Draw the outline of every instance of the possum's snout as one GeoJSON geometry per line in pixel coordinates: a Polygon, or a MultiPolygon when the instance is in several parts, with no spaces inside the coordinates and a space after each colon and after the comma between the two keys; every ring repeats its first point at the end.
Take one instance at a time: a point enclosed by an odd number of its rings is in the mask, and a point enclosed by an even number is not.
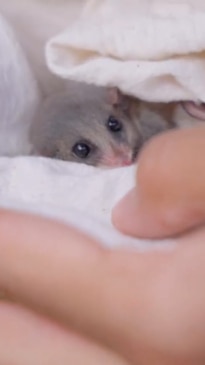
{"type": "Polygon", "coordinates": [[[133,150],[129,147],[125,145],[121,144],[117,146],[115,145],[111,146],[111,148],[105,152],[101,159],[100,164],[102,166],[110,168],[114,168],[133,165],[132,164],[134,163],[133,156],[133,150]]]}

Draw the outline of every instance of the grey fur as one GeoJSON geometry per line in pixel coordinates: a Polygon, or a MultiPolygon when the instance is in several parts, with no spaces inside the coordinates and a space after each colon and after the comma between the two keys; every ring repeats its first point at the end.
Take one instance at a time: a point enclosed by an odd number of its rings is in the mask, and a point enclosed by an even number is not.
{"type": "Polygon", "coordinates": [[[108,89],[83,84],[73,83],[71,89],[66,92],[55,95],[46,100],[37,116],[30,133],[31,141],[34,147],[34,153],[45,156],[69,161],[85,163],[90,165],[99,166],[108,166],[113,167],[131,163],[135,160],[143,144],[153,136],[174,126],[172,120],[168,121],[165,117],[167,111],[164,104],[154,104],[146,103],[130,97],[124,96],[118,93],[117,100],[112,99],[108,89]],[[79,141],[85,141],[91,146],[92,152],[87,158],[83,160],[77,157],[73,152],[73,146],[79,141]],[[122,132],[117,133],[113,133],[109,131],[106,125],[109,116],[113,116],[120,121],[123,126],[122,132]]]}

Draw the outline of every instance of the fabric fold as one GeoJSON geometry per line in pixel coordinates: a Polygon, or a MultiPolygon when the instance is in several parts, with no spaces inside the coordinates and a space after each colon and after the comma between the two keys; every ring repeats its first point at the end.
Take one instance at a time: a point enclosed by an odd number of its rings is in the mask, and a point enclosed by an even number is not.
{"type": "Polygon", "coordinates": [[[47,43],[46,50],[46,58],[49,69],[54,73],[63,78],[90,83],[103,86],[117,86],[125,93],[150,101],[162,101],[166,102],[180,100],[205,101],[205,4],[201,1],[188,0],[184,1],[165,0],[161,1],[153,0],[107,0],[103,1],[93,0],[87,3],[85,9],[76,21],[61,34],[56,36],[47,43]]]}

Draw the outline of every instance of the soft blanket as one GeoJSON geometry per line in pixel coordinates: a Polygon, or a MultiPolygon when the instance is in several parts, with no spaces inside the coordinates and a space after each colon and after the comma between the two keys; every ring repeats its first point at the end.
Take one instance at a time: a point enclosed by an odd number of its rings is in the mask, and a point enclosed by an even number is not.
{"type": "MultiPolygon", "coordinates": [[[[115,230],[111,223],[111,210],[116,203],[130,188],[134,186],[134,168],[132,167],[109,171],[97,169],[91,167],[41,158],[23,157],[15,158],[0,158],[0,206],[17,210],[38,214],[65,222],[71,224],[96,238],[99,242],[107,247],[114,248],[120,246],[127,246],[140,249],[157,248],[159,243],[139,240],[124,236],[115,230]]],[[[163,246],[169,246],[169,241],[163,242],[163,246]]]]}
{"type": "MultiPolygon", "coordinates": [[[[60,77],[103,85],[117,85],[122,91],[148,100],[165,101],[188,99],[205,101],[205,6],[202,1],[192,0],[177,1],[171,0],[156,1],[152,0],[95,0],[87,2],[83,12],[72,26],[49,41],[45,50],[49,69],[60,77]]],[[[0,160],[0,206],[41,214],[70,223],[92,235],[109,247],[115,247],[119,245],[131,245],[138,248],[153,247],[153,243],[125,237],[115,230],[111,222],[111,211],[116,202],[133,186],[136,167],[131,167],[113,170],[101,170],[81,165],[30,157],[2,158],[0,160]]],[[[21,78],[26,79],[32,88],[31,100],[22,107],[27,113],[38,100],[34,80],[25,59],[22,63],[23,54],[16,45],[16,41],[10,34],[4,21],[0,18],[0,47],[10,71],[21,78]],[[14,50],[18,61],[11,55],[14,50]]],[[[4,138],[5,124],[14,126],[19,136],[23,135],[20,115],[14,117],[9,114],[5,122],[0,121],[1,139],[7,138],[9,148],[8,128],[4,138]]],[[[1,94],[5,88],[3,84],[8,81],[3,75],[5,63],[0,62],[1,94]]],[[[14,100],[18,101],[16,88],[10,89],[14,92],[14,100]]],[[[6,105],[9,111],[9,104],[5,102],[2,107],[6,105]]],[[[12,126],[10,133],[14,130],[12,126]]]]}
{"type": "Polygon", "coordinates": [[[150,101],[197,100],[205,102],[205,2],[200,0],[89,0],[83,13],[75,23],[61,34],[56,36],[48,42],[46,53],[48,65],[51,71],[64,78],[94,83],[103,86],[112,85],[117,86],[124,92],[150,101]]]}

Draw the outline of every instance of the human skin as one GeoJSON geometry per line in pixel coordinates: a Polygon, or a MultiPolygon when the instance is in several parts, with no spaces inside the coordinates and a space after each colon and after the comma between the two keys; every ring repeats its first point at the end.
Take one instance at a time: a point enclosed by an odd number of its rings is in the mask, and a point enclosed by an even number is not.
{"type": "Polygon", "coordinates": [[[187,232],[175,239],[177,245],[169,250],[154,250],[144,253],[122,249],[110,251],[103,248],[95,241],[71,228],[60,223],[29,215],[1,210],[0,217],[0,288],[6,293],[7,299],[0,302],[0,364],[24,365],[43,364],[102,364],[122,365],[126,364],[141,365],[198,365],[205,363],[205,296],[204,285],[205,267],[204,263],[205,251],[204,241],[205,233],[203,226],[192,231],[187,231],[191,227],[200,225],[204,222],[203,203],[205,196],[203,189],[204,182],[203,161],[205,131],[201,128],[188,131],[172,132],[156,139],[145,148],[140,158],[138,174],[140,184],[131,197],[137,198],[128,211],[128,200],[124,200],[114,212],[113,219],[116,225],[122,230],[137,236],[165,236],[182,232],[187,232]],[[129,212],[130,222],[122,221],[124,208],[124,218],[129,212]],[[146,224],[142,218],[145,213],[150,224],[146,224]],[[178,220],[173,219],[175,207],[178,220]],[[155,173],[152,180],[153,169],[155,173]]]}
{"type": "Polygon", "coordinates": [[[204,187],[205,179],[205,127],[197,127],[183,130],[175,130],[155,138],[143,151],[139,159],[138,178],[138,187],[132,190],[118,205],[115,209],[113,215],[113,221],[117,228],[124,232],[137,237],[144,237],[159,238],[171,236],[178,234],[204,223],[205,219],[205,191],[204,187]]]}

